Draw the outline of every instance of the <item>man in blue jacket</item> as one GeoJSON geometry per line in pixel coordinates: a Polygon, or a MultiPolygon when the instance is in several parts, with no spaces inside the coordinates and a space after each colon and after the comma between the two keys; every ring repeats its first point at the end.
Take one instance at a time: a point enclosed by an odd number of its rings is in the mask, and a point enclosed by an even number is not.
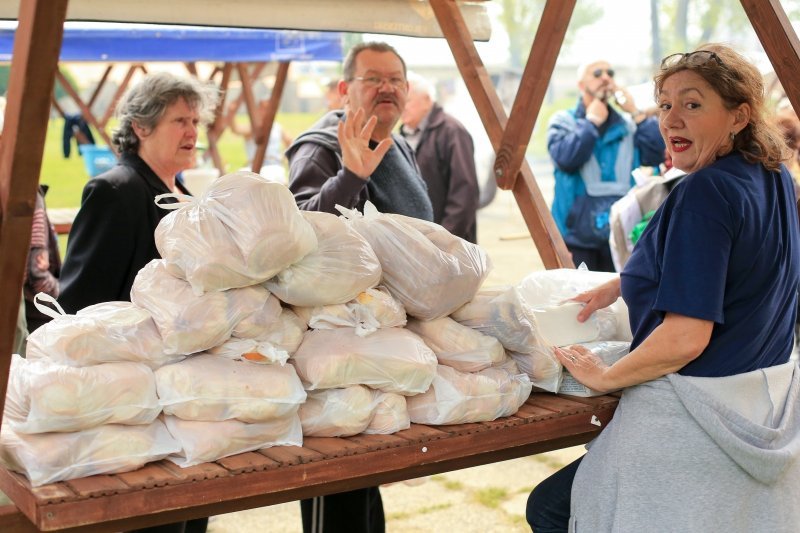
{"type": "Polygon", "coordinates": [[[633,186],[632,170],[641,165],[657,165],[663,161],[665,145],[659,131],[657,119],[638,109],[629,91],[615,85],[613,69],[607,61],[599,60],[581,66],[578,70],[580,97],[575,108],[555,114],[548,125],[547,140],[549,153],[554,163],[555,193],[552,208],[552,214],[577,267],[583,262],[590,270],[614,272],[614,267],[608,243],[610,206],[633,186]]]}

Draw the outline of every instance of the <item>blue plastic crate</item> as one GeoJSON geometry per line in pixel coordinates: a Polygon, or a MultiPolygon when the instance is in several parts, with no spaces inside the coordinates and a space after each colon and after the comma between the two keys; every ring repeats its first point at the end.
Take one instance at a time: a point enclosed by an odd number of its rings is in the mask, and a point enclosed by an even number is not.
{"type": "Polygon", "coordinates": [[[94,177],[112,168],[117,162],[117,158],[111,149],[105,146],[99,146],[91,144],[79,145],[80,154],[82,154],[85,166],[90,176],[94,177]]]}

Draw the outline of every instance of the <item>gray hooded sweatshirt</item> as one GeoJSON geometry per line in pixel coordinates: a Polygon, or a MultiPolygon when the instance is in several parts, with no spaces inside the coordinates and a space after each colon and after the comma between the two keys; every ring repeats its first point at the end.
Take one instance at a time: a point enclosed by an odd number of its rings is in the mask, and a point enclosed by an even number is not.
{"type": "MultiPolygon", "coordinates": [[[[771,383],[763,369],[749,373],[753,385],[743,389],[739,380],[727,393],[735,401],[748,394],[766,404],[758,420],[731,407],[731,403],[747,404],[743,402],[720,401],[699,379],[673,374],[625,390],[612,421],[592,443],[576,474],[573,486],[570,531],[577,532],[797,532],[800,528],[800,427],[800,370],[795,362],[774,367],[784,384],[778,397],[771,387],[769,396],[764,390],[771,383]]],[[[730,378],[704,378],[724,381],[730,378]]]]}

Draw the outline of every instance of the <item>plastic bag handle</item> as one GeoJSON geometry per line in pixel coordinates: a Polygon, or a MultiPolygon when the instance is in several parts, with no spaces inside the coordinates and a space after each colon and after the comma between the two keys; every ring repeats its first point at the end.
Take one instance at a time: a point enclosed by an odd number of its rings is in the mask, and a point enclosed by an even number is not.
{"type": "Polygon", "coordinates": [[[67,314],[57,301],[53,297],[48,294],[43,292],[39,292],[34,297],[33,302],[36,308],[42,313],[51,318],[56,319],[67,314]],[[56,308],[55,310],[48,306],[42,304],[40,301],[46,302],[51,304],[56,308]]]}
{"type": "Polygon", "coordinates": [[[166,193],[155,196],[154,203],[159,207],[163,209],[172,210],[180,209],[188,203],[197,201],[197,199],[193,196],[180,193],[166,193]],[[175,203],[163,204],[159,201],[169,198],[179,200],[175,203]]]}

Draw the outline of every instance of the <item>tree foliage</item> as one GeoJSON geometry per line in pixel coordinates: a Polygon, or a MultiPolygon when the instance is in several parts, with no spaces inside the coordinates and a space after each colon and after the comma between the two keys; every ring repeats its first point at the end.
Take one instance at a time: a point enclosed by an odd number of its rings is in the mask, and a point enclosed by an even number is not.
{"type": "MultiPolygon", "coordinates": [[[[535,34],[545,5],[545,1],[537,0],[500,0],[501,9],[500,20],[508,35],[511,67],[522,68],[526,63],[535,34]]],[[[574,33],[580,28],[596,21],[602,14],[602,9],[593,2],[579,2],[575,8],[564,41],[564,48],[568,47],[574,37],[574,33]]]]}

